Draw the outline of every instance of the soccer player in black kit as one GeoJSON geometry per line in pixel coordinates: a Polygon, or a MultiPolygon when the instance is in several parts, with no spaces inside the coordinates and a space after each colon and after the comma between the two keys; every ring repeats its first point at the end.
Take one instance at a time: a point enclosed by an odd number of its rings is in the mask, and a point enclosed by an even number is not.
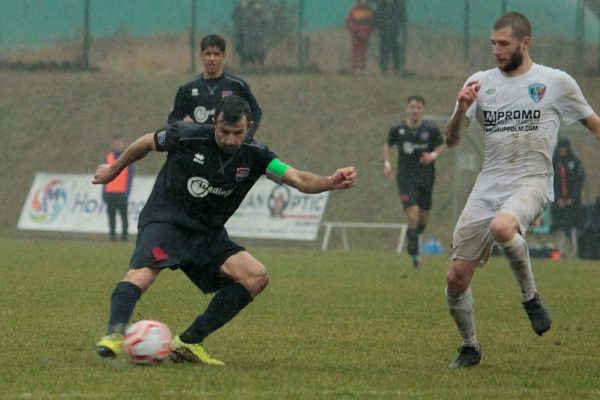
{"type": "Polygon", "coordinates": [[[248,135],[253,137],[261,121],[262,111],[247,83],[238,77],[224,72],[223,65],[226,55],[226,41],[218,35],[212,34],[202,38],[200,45],[201,49],[200,56],[204,70],[198,77],[183,84],[178,90],[167,122],[171,124],[177,121],[194,122],[201,124],[207,123],[212,124],[217,103],[220,99],[234,94],[246,100],[251,107],[252,123],[248,135]]]}
{"type": "Polygon", "coordinates": [[[206,337],[229,321],[265,289],[268,283],[267,271],[264,265],[238,244],[230,240],[224,225],[262,174],[275,182],[288,184],[304,193],[317,193],[330,190],[351,188],[354,184],[356,175],[354,167],[339,168],[332,176],[321,176],[294,168],[283,163],[266,146],[260,145],[247,135],[251,120],[249,103],[235,95],[224,97],[217,105],[215,125],[176,122],[161,130],[144,135],[130,145],[114,164],[97,166],[93,184],[104,184],[112,180],[125,167],[155,150],[168,153],[165,163],[160,171],[148,200],[139,217],[137,242],[126,276],[113,290],[107,333],[96,345],[97,355],[109,359],[118,356],[121,350],[122,336],[137,301],[164,268],[179,269],[204,293],[216,292],[205,311],[197,317],[186,330],[174,338],[171,344],[173,360],[218,365],[225,365],[207,354],[201,343],[206,337]]]}
{"type": "Polygon", "coordinates": [[[426,228],[432,203],[432,195],[435,178],[435,160],[443,150],[443,141],[439,130],[433,122],[422,119],[425,108],[425,99],[417,95],[408,96],[406,111],[407,116],[406,120],[390,128],[383,152],[384,162],[384,175],[390,178],[393,174],[391,163],[391,149],[395,144],[398,148],[398,167],[396,176],[401,200],[407,214],[407,249],[412,259],[414,268],[421,268],[421,261],[419,247],[419,236],[426,228]]]}

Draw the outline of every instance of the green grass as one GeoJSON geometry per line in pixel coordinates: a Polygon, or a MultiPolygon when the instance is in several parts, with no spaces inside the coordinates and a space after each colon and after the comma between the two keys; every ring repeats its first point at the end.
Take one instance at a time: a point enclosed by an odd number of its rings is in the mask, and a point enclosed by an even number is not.
{"type": "MultiPolygon", "coordinates": [[[[270,286],[233,321],[207,339],[205,345],[214,356],[227,362],[225,369],[167,363],[158,367],[137,367],[122,359],[107,362],[97,359],[92,346],[104,332],[110,294],[117,281],[124,275],[132,245],[89,241],[25,240],[0,240],[2,362],[0,366],[0,399],[90,399],[103,398],[126,399],[149,398],[163,399],[200,398],[229,399],[499,399],[516,398],[539,399],[590,399],[599,397],[598,367],[600,316],[597,312],[598,265],[592,262],[534,261],[538,286],[556,321],[552,330],[541,338],[534,334],[520,304],[517,287],[503,259],[495,258],[476,274],[473,287],[477,306],[479,335],[484,351],[481,366],[466,371],[451,371],[446,368],[460,342],[447,310],[443,293],[447,263],[445,256],[425,258],[425,270],[414,272],[406,255],[396,256],[392,251],[328,251],[253,248],[249,249],[270,269],[270,286]]],[[[149,318],[164,321],[176,333],[181,332],[206,305],[210,297],[202,295],[180,272],[165,271],[138,304],[133,319],[149,318]]]]}

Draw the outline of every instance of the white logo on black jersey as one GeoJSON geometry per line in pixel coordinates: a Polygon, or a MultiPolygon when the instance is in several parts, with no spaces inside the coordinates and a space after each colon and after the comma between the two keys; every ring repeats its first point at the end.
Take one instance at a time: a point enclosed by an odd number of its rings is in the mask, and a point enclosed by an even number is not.
{"type": "Polygon", "coordinates": [[[166,142],[166,132],[167,131],[163,130],[157,133],[157,141],[159,145],[164,146],[166,142]]]}
{"type": "Polygon", "coordinates": [[[204,107],[203,106],[199,106],[195,108],[194,113],[194,119],[199,123],[203,123],[207,121],[209,117],[213,115],[215,111],[214,109],[210,110],[208,110],[204,107]]]}
{"type": "Polygon", "coordinates": [[[211,193],[225,197],[229,196],[233,191],[233,189],[226,190],[222,188],[215,187],[211,187],[209,182],[205,178],[199,177],[190,177],[187,183],[187,188],[190,194],[195,197],[199,198],[203,198],[209,193],[211,193]]]}
{"type": "Polygon", "coordinates": [[[209,183],[206,179],[199,177],[191,177],[188,181],[187,186],[188,190],[192,196],[201,198],[205,197],[208,193],[208,188],[210,187],[209,183]]]}
{"type": "Polygon", "coordinates": [[[205,158],[203,154],[198,153],[194,155],[194,157],[193,161],[197,163],[202,165],[204,164],[205,158]]]}
{"type": "Polygon", "coordinates": [[[411,154],[416,150],[423,150],[427,148],[429,144],[420,144],[408,142],[404,142],[403,145],[403,152],[406,154],[411,154]]]}
{"type": "Polygon", "coordinates": [[[192,88],[191,95],[192,96],[199,96],[199,92],[197,88],[192,88]]]}

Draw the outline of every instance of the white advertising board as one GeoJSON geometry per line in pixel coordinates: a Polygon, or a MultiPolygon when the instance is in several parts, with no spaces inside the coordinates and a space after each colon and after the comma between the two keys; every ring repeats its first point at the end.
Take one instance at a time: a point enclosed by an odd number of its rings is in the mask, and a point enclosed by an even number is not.
{"type": "MultiPolygon", "coordinates": [[[[108,233],[108,221],[105,204],[102,200],[102,186],[92,184],[93,175],[77,174],[60,174],[37,172],[23,208],[17,225],[17,229],[31,230],[101,233],[108,233]]],[[[137,219],[151,191],[155,177],[135,176],[130,194],[128,211],[129,217],[129,234],[137,233],[137,219]]],[[[120,220],[117,216],[117,232],[120,232],[120,220]]]]}
{"type": "Polygon", "coordinates": [[[321,222],[329,196],[328,192],[310,195],[302,193],[286,185],[279,185],[262,176],[248,194],[236,212],[225,225],[231,236],[273,239],[316,240],[321,222]]]}
{"type": "MultiPolygon", "coordinates": [[[[38,172],[35,177],[24,205],[17,225],[17,229],[30,230],[101,233],[108,233],[108,223],[105,204],[102,200],[102,187],[91,183],[93,176],[82,174],[60,174],[38,172]]],[[[285,185],[278,185],[264,177],[259,180],[248,194],[236,213],[227,222],[226,227],[231,236],[272,239],[313,240],[317,238],[319,227],[327,204],[328,194],[307,195],[285,185]]],[[[138,217],[151,191],[155,177],[135,176],[129,200],[129,234],[136,234],[138,217]]],[[[117,217],[117,232],[120,232],[120,222],[117,217]]]]}

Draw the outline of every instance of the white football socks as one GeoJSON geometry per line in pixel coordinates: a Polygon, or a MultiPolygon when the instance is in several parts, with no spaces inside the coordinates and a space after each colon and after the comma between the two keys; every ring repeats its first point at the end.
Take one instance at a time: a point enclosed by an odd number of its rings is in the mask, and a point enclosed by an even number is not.
{"type": "Polygon", "coordinates": [[[452,316],[457,326],[460,335],[463,341],[463,345],[479,349],[479,345],[476,334],[475,314],[474,303],[470,286],[466,291],[456,296],[449,296],[447,287],[445,292],[449,309],[452,316]]]}
{"type": "Polygon", "coordinates": [[[507,242],[501,243],[497,243],[500,247],[509,261],[511,269],[518,283],[520,290],[521,290],[522,302],[525,302],[532,299],[537,291],[535,281],[533,276],[527,243],[523,237],[518,232],[512,239],[507,242]]]}
{"type": "Polygon", "coordinates": [[[571,233],[571,239],[572,249],[571,247],[572,253],[572,258],[577,258],[578,256],[578,247],[577,230],[576,228],[572,228],[571,233]]]}

